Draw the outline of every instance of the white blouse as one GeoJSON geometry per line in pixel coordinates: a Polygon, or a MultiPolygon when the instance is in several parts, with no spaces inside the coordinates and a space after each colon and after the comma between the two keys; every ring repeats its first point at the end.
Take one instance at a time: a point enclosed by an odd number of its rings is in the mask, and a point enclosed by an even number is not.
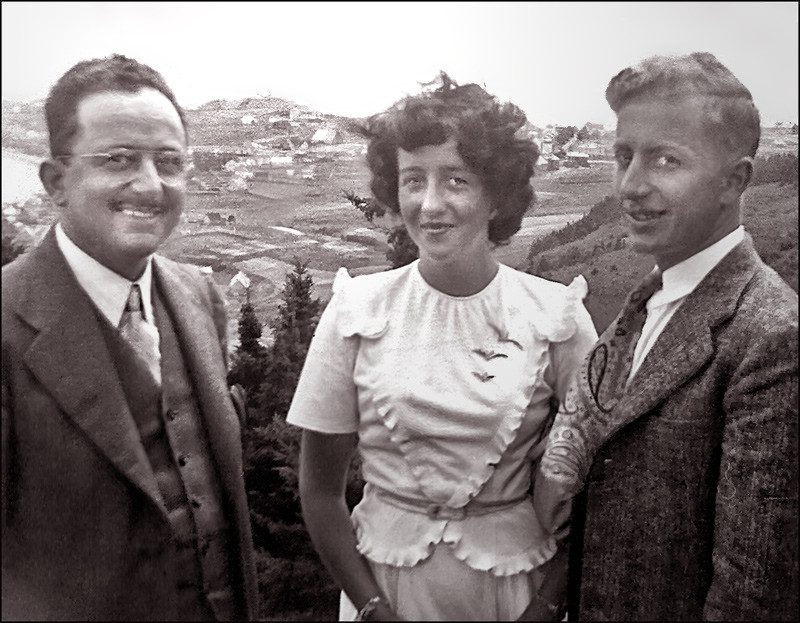
{"type": "Polygon", "coordinates": [[[502,576],[528,571],[551,558],[556,544],[540,526],[529,497],[532,464],[541,456],[552,419],[551,399],[562,401],[571,378],[598,336],[582,301],[588,288],[580,275],[568,287],[500,265],[497,275],[480,293],[465,297],[453,297],[430,287],[420,274],[417,261],[400,269],[352,278],[341,268],[333,284],[334,294],[318,324],[286,421],[320,433],[357,433],[365,486],[364,497],[352,513],[360,553],[377,563],[412,567],[429,556],[440,541],[449,544],[458,558],[473,568],[502,576]],[[471,508],[521,500],[490,513],[464,517],[431,517],[423,511],[431,503],[458,510],[474,500],[471,508]],[[419,513],[386,500],[395,496],[420,507],[419,513]]]}

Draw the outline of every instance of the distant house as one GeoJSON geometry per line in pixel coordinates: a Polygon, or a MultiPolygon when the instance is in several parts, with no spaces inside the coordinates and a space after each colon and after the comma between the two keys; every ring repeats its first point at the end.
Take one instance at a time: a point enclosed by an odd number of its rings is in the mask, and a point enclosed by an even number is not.
{"type": "Polygon", "coordinates": [[[584,167],[588,168],[590,167],[588,154],[580,152],[567,152],[566,157],[565,166],[570,167],[584,167]]]}
{"type": "Polygon", "coordinates": [[[208,212],[204,220],[204,224],[209,225],[225,225],[222,215],[218,212],[208,212]]]}
{"type": "Polygon", "coordinates": [[[605,149],[602,143],[595,141],[584,141],[579,144],[579,151],[588,155],[593,158],[599,158],[603,157],[605,153],[605,149]]]}
{"type": "Polygon", "coordinates": [[[290,156],[278,155],[274,155],[270,157],[269,161],[271,165],[275,165],[279,166],[286,165],[291,165],[293,161],[293,157],[289,155],[290,156]]]}
{"type": "Polygon", "coordinates": [[[256,118],[252,115],[250,114],[246,114],[241,117],[241,121],[242,125],[252,125],[256,122],[256,118]]]}
{"type": "Polygon", "coordinates": [[[564,143],[561,148],[564,152],[568,152],[572,151],[578,142],[577,135],[574,135],[564,143]]]}
{"type": "Polygon", "coordinates": [[[315,131],[311,139],[312,144],[318,143],[329,144],[337,144],[342,142],[342,138],[340,132],[335,127],[329,126],[319,128],[315,131]]]}

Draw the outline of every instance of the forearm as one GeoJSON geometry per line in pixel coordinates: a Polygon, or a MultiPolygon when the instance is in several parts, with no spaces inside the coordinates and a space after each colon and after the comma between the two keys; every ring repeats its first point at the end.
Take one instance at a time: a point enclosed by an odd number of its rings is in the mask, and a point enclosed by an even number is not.
{"type": "MultiPolygon", "coordinates": [[[[305,523],[316,549],[327,569],[357,609],[361,610],[370,599],[377,596],[384,598],[367,562],[357,551],[357,540],[345,501],[345,490],[348,467],[358,439],[356,434],[326,434],[305,430],[302,438],[300,469],[300,496],[305,523]]],[[[375,620],[398,620],[384,600],[370,617],[375,620]]]]}
{"type": "Polygon", "coordinates": [[[370,599],[377,595],[383,595],[366,560],[358,553],[356,537],[348,511],[343,497],[317,494],[303,499],[303,514],[307,528],[317,551],[326,567],[337,583],[345,592],[358,610],[370,599]]]}

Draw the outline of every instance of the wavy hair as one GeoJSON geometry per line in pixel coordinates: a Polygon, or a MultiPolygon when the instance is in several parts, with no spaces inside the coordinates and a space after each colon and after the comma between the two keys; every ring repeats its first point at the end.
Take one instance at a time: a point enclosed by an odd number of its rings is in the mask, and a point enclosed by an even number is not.
{"type": "Polygon", "coordinates": [[[530,138],[518,136],[518,132],[527,122],[523,111],[512,103],[501,103],[477,84],[458,85],[442,71],[437,79],[423,86],[437,88],[425,90],[420,94],[406,97],[393,105],[387,111],[372,116],[355,128],[368,139],[367,162],[372,175],[371,190],[376,200],[394,213],[399,213],[398,192],[398,149],[409,151],[428,145],[440,145],[454,138],[459,154],[469,169],[479,177],[496,213],[488,225],[488,239],[496,244],[504,244],[520,227],[523,216],[535,198],[531,180],[539,153],[536,145],[530,138]]]}
{"type": "Polygon", "coordinates": [[[760,116],[749,90],[713,54],[706,52],[696,52],[686,55],[677,56],[659,55],[650,57],[633,66],[624,69],[611,79],[606,90],[606,99],[613,111],[617,114],[625,103],[640,96],[656,97],[670,102],[698,95],[704,100],[702,111],[707,117],[711,132],[729,152],[755,157],[760,139],[760,116]]]}
{"type": "Polygon", "coordinates": [[[185,132],[187,128],[185,113],[178,103],[173,92],[159,72],[144,64],[120,54],[114,54],[107,57],[82,61],[76,64],[60,77],[51,89],[45,103],[45,113],[49,135],[51,156],[68,155],[71,147],[71,142],[78,130],[77,111],[80,101],[89,95],[104,92],[121,92],[135,93],[146,88],[151,88],[160,92],[172,103],[179,115],[185,132]]]}

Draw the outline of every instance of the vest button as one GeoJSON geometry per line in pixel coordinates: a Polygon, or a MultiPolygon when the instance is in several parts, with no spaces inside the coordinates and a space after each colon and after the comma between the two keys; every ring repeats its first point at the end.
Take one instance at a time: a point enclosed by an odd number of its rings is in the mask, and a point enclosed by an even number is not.
{"type": "Polygon", "coordinates": [[[195,508],[199,508],[201,504],[200,505],[200,501],[197,498],[193,497],[191,499],[191,505],[195,508]]]}
{"type": "Polygon", "coordinates": [[[181,467],[185,466],[187,462],[187,458],[189,458],[185,456],[181,456],[178,458],[178,462],[181,467]]]}
{"type": "Polygon", "coordinates": [[[166,414],[166,416],[169,421],[173,421],[177,416],[176,410],[172,409],[167,409],[166,414]]]}

